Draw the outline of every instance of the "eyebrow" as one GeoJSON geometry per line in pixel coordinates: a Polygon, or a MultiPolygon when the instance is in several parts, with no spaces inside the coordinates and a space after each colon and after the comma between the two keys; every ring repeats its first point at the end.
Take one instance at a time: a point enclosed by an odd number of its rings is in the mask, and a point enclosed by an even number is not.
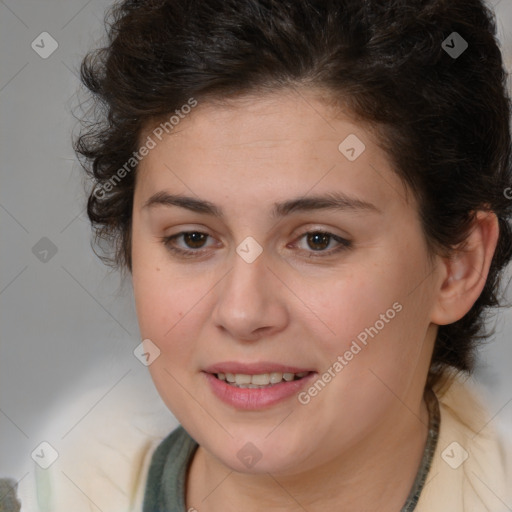
{"type": "MultiPolygon", "coordinates": [[[[339,192],[332,192],[327,194],[305,197],[300,197],[280,202],[274,203],[271,216],[275,218],[279,218],[295,212],[303,212],[319,210],[356,211],[365,211],[369,212],[382,213],[381,210],[371,203],[347,195],[339,192]]],[[[224,214],[221,208],[209,201],[196,198],[189,196],[170,194],[164,191],[160,191],[152,195],[144,204],[142,208],[150,208],[156,206],[177,206],[197,213],[215,216],[215,217],[224,218],[224,214]]]]}

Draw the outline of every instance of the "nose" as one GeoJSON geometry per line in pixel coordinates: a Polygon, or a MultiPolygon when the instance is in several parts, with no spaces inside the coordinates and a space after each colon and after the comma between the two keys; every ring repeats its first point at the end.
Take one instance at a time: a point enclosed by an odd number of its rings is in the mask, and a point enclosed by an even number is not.
{"type": "Polygon", "coordinates": [[[212,314],[212,318],[217,327],[238,341],[255,341],[263,337],[268,337],[282,331],[289,322],[289,314],[286,302],[286,288],[277,274],[276,270],[270,268],[264,251],[255,261],[248,263],[235,252],[233,267],[219,284],[217,294],[217,300],[212,314]]]}

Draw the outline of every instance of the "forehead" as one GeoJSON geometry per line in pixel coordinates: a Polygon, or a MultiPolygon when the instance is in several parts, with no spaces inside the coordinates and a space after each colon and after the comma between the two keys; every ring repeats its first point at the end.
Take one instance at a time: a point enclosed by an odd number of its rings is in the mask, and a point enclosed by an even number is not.
{"type": "Polygon", "coordinates": [[[139,197],[174,188],[185,189],[203,197],[229,191],[262,198],[273,196],[285,197],[337,190],[382,204],[392,202],[408,205],[403,184],[392,169],[388,156],[379,146],[374,132],[331,106],[314,91],[285,91],[260,97],[248,96],[233,101],[200,103],[187,115],[182,116],[169,132],[161,134],[157,124],[147,127],[141,140],[151,137],[156,145],[140,163],[137,172],[137,187],[139,197]]]}

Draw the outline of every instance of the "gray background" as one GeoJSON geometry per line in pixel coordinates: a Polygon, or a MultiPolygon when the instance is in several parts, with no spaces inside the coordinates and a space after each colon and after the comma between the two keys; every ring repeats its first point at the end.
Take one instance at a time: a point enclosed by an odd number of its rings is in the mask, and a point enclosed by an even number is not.
{"type": "MultiPolygon", "coordinates": [[[[111,2],[103,0],[0,0],[0,46],[1,50],[0,101],[1,186],[0,193],[1,241],[0,305],[1,323],[0,371],[0,475],[22,479],[33,449],[45,438],[58,448],[60,440],[87,415],[95,413],[95,405],[114,395],[123,385],[143,387],[147,399],[164,408],[153,388],[146,369],[133,355],[133,349],[140,343],[130,283],[121,283],[117,274],[109,272],[94,255],[90,247],[91,231],[86,217],[83,176],[71,146],[71,133],[78,128],[70,112],[77,103],[78,69],[81,57],[102,38],[104,10],[111,2]],[[58,43],[58,49],[46,59],[41,58],[30,45],[43,32],[48,32],[58,43]],[[55,245],[57,252],[45,262],[36,257],[32,249],[45,236],[55,245]]],[[[496,337],[482,352],[477,378],[483,386],[495,424],[512,436],[512,310],[503,309],[492,320],[496,325],[496,337]]],[[[491,1],[495,5],[508,69],[512,69],[512,0],[491,1]]],[[[512,302],[511,284],[506,296],[512,302]]]]}

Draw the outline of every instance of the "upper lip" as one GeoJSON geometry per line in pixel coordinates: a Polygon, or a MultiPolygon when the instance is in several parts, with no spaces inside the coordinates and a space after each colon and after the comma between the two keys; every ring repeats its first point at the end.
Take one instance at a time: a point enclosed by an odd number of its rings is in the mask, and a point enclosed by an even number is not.
{"type": "Polygon", "coordinates": [[[256,375],[275,372],[284,373],[296,373],[309,372],[314,371],[309,368],[299,367],[270,362],[248,363],[243,363],[230,361],[213,364],[207,367],[203,371],[214,374],[221,373],[256,375]]]}

